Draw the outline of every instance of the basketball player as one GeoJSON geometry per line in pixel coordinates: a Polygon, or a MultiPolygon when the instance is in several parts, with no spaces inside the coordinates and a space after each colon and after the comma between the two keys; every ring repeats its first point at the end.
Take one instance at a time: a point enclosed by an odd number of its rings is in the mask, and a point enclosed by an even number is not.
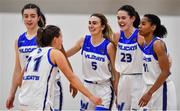
{"type": "Polygon", "coordinates": [[[168,34],[166,28],[162,25],[160,20],[159,17],[153,14],[145,14],[143,18],[142,19],[140,26],[139,25],[140,34],[144,36],[146,43],[144,47],[144,60],[143,58],[144,64],[143,63],[144,70],[143,77],[146,84],[145,91],[144,89],[144,94],[140,100],[139,102],[139,106],[142,107],[147,107],[144,109],[153,110],[164,110],[162,111],[169,110],[176,110],[177,106],[176,101],[176,96],[175,87],[173,82],[171,79],[169,59],[168,58],[166,45],[165,44],[160,38],[164,38],[164,35],[168,34]]]}
{"type": "MultiPolygon", "coordinates": [[[[46,21],[45,17],[38,6],[30,3],[25,5],[22,10],[22,14],[25,26],[26,26],[27,30],[28,31],[19,36],[18,41],[17,39],[15,43],[16,57],[16,62],[14,70],[12,83],[9,95],[6,102],[6,106],[8,109],[13,107],[13,103],[15,94],[18,86],[15,86],[14,82],[16,82],[18,77],[21,72],[22,68],[24,67],[27,62],[27,59],[29,55],[33,50],[37,48],[36,40],[36,36],[38,27],[44,27],[46,23],[46,21]]],[[[57,83],[55,83],[54,92],[52,93],[56,93],[54,99],[54,104],[57,109],[61,109],[62,105],[59,103],[62,103],[60,98],[62,98],[62,92],[60,92],[60,88],[61,88],[59,80],[60,78],[58,74],[57,76],[57,83]]]]}
{"type": "Polygon", "coordinates": [[[67,56],[69,57],[73,55],[79,51],[81,49],[82,49],[81,53],[82,57],[82,71],[84,81],[84,85],[94,94],[97,96],[101,97],[103,101],[102,102],[103,105],[95,105],[84,96],[82,96],[81,103],[81,111],[88,110],[111,110],[113,102],[114,94],[111,81],[112,76],[110,71],[110,67],[108,66],[112,66],[111,67],[113,74],[116,73],[115,70],[114,64],[115,56],[115,49],[114,45],[110,42],[108,38],[112,37],[112,31],[105,16],[99,13],[95,13],[90,16],[89,21],[88,27],[91,35],[87,35],[76,42],[76,43],[72,48],[67,51],[67,56]]]}
{"type": "Polygon", "coordinates": [[[138,27],[140,20],[139,16],[135,9],[131,6],[129,5],[125,5],[121,7],[120,7],[117,12],[117,19],[121,30],[120,31],[115,33],[113,39],[117,47],[115,63],[116,70],[121,73],[119,74],[121,75],[116,75],[114,76],[118,76],[114,78],[119,78],[119,83],[115,83],[116,89],[117,98],[116,103],[117,101],[117,107],[119,111],[124,110],[139,110],[138,101],[142,93],[143,84],[142,73],[142,64],[143,56],[142,49],[139,44],[144,44],[144,39],[142,36],[138,35],[138,27]]]}
{"type": "Polygon", "coordinates": [[[37,34],[37,45],[40,46],[36,49],[29,55],[27,64],[24,70],[24,74],[22,73],[21,72],[21,77],[19,79],[19,83],[18,81],[17,84],[21,84],[21,90],[19,95],[19,99],[20,105],[21,110],[55,110],[52,107],[51,95],[51,91],[55,81],[56,76],[58,69],[58,67],[72,84],[76,88],[79,90],[86,96],[95,104],[99,105],[102,101],[101,99],[92,95],[82,84],[69,67],[66,59],[62,52],[58,50],[61,48],[62,42],[62,35],[60,30],[57,26],[49,25],[44,28],[39,28],[37,34]],[[21,78],[24,81],[20,80],[21,78]]]}

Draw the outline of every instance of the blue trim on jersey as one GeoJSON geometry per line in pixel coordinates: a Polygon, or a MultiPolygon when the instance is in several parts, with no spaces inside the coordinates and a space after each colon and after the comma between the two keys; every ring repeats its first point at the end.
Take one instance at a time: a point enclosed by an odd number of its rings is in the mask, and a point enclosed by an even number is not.
{"type": "Polygon", "coordinates": [[[118,107],[118,111],[123,111],[123,110],[125,103],[126,102],[123,102],[116,107],[118,107]]]}
{"type": "Polygon", "coordinates": [[[128,44],[132,44],[137,43],[138,35],[138,31],[139,33],[138,29],[135,29],[131,36],[128,38],[126,37],[123,31],[120,31],[120,35],[119,42],[121,43],[128,44]]]}
{"type": "Polygon", "coordinates": [[[45,97],[43,105],[43,110],[45,110],[46,104],[47,99],[48,91],[49,79],[50,81],[51,74],[53,70],[53,66],[52,66],[47,80],[47,84],[45,96],[44,99],[45,97]]]}
{"type": "Polygon", "coordinates": [[[154,37],[153,39],[147,46],[145,45],[143,52],[147,55],[153,55],[154,59],[157,60],[158,60],[158,59],[154,51],[153,46],[155,41],[160,39],[158,37],[154,37]]]}
{"type": "Polygon", "coordinates": [[[96,111],[109,111],[109,109],[102,107],[98,107],[100,106],[96,107],[96,111]]]}
{"type": "Polygon", "coordinates": [[[162,107],[163,111],[165,111],[167,110],[167,82],[165,81],[163,85],[163,109],[162,107]]]}
{"type": "Polygon", "coordinates": [[[26,33],[25,31],[23,34],[19,36],[18,41],[18,47],[27,46],[37,46],[36,39],[36,37],[33,37],[33,38],[29,40],[28,38],[27,40],[26,33]]]}
{"type": "Polygon", "coordinates": [[[59,110],[57,111],[61,111],[62,109],[63,97],[62,88],[60,80],[59,82],[58,80],[57,84],[59,87],[59,91],[60,95],[59,100],[59,110]]]}
{"type": "Polygon", "coordinates": [[[50,106],[50,111],[54,111],[53,110],[50,106]]]}
{"type": "Polygon", "coordinates": [[[94,84],[99,84],[97,83],[99,82],[95,81],[84,80],[84,82],[94,84]]]}
{"type": "Polygon", "coordinates": [[[114,91],[111,85],[110,87],[112,92],[111,93],[111,99],[109,109],[110,111],[112,109],[114,97],[114,91]]]}
{"type": "Polygon", "coordinates": [[[47,57],[48,55],[48,60],[50,64],[54,67],[58,66],[55,64],[54,65],[50,58],[50,52],[52,49],[52,48],[48,50],[48,54],[47,57]]]}
{"type": "Polygon", "coordinates": [[[106,55],[109,60],[110,60],[110,58],[107,51],[107,45],[111,42],[107,39],[105,39],[101,44],[97,46],[93,46],[91,42],[91,35],[86,35],[84,40],[84,44],[83,45],[81,54],[83,54],[83,51],[90,52],[101,55],[106,55]]]}
{"type": "Polygon", "coordinates": [[[88,40],[90,36],[91,35],[88,36],[87,34],[84,39],[83,46],[82,45],[81,56],[83,53],[83,49],[85,48],[85,44],[86,42],[84,41],[88,41],[88,40]]]}

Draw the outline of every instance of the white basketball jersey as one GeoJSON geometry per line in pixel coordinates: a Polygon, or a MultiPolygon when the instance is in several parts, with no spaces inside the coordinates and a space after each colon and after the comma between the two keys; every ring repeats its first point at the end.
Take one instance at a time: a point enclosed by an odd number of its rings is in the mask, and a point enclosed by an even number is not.
{"type": "Polygon", "coordinates": [[[141,73],[142,73],[142,67],[143,55],[142,50],[138,43],[138,31],[136,28],[135,30],[129,38],[126,38],[124,33],[125,32],[121,31],[120,38],[118,42],[117,50],[116,54],[115,65],[117,71],[124,74],[141,73]]]}
{"type": "Polygon", "coordinates": [[[83,75],[85,80],[94,81],[101,81],[106,80],[111,78],[111,74],[109,68],[110,62],[107,50],[107,45],[108,47],[109,41],[106,39],[104,39],[99,45],[95,46],[92,44],[91,37],[90,35],[86,35],[82,49],[82,54],[81,52],[82,58],[82,69],[83,75]]]}
{"type": "Polygon", "coordinates": [[[51,94],[55,91],[51,91],[55,81],[56,74],[58,73],[58,69],[50,60],[50,50],[53,48],[49,47],[44,47],[46,48],[38,48],[33,51],[29,56],[27,65],[26,66],[26,70],[24,74],[22,83],[21,90],[19,96],[19,98],[20,106],[24,106],[28,108],[26,109],[33,110],[49,110],[51,106],[53,103],[50,98],[53,96],[55,96],[51,94]]]}
{"type": "Polygon", "coordinates": [[[18,44],[19,56],[21,66],[23,69],[26,64],[27,62],[27,59],[29,55],[33,50],[37,48],[36,39],[36,37],[33,37],[33,38],[29,40],[26,36],[26,32],[24,33],[23,34],[19,36],[18,40],[18,44]]]}
{"type": "Polygon", "coordinates": [[[158,59],[153,49],[153,45],[155,41],[161,39],[157,37],[154,37],[154,38],[150,43],[149,45],[144,47],[144,54],[143,63],[144,61],[143,66],[144,70],[143,77],[146,84],[153,85],[159,76],[161,72],[160,65],[159,67],[158,59]]]}

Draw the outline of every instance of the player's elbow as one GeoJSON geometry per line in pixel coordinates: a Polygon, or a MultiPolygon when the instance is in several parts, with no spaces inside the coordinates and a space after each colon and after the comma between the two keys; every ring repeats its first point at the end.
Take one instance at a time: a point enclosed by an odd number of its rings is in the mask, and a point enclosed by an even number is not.
{"type": "Polygon", "coordinates": [[[171,74],[170,70],[165,70],[161,71],[163,72],[166,77],[167,77],[171,74]]]}

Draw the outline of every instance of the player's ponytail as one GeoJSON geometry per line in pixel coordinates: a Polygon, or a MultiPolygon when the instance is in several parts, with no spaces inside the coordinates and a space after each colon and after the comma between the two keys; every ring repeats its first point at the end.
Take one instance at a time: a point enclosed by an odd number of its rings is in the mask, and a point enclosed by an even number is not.
{"type": "Polygon", "coordinates": [[[36,41],[38,45],[39,46],[44,47],[44,43],[43,45],[44,42],[43,37],[45,33],[44,32],[45,29],[41,28],[39,28],[37,32],[37,37],[36,41]]]}
{"type": "Polygon", "coordinates": [[[156,30],[155,28],[154,33],[153,35],[161,38],[164,38],[167,33],[167,30],[165,26],[161,24],[160,18],[157,16],[153,14],[145,14],[144,17],[147,17],[149,22],[151,22],[151,24],[156,26],[156,30]]]}
{"type": "Polygon", "coordinates": [[[137,11],[135,11],[135,21],[133,22],[133,26],[136,28],[138,28],[140,23],[140,17],[137,11]]]}
{"type": "Polygon", "coordinates": [[[40,20],[38,22],[38,26],[41,27],[45,27],[46,23],[46,19],[43,13],[41,11],[40,13],[40,20]]]}
{"type": "Polygon", "coordinates": [[[39,28],[37,32],[37,37],[36,41],[38,46],[41,47],[43,47],[50,46],[54,38],[55,37],[59,37],[60,33],[60,29],[56,26],[52,25],[48,25],[44,28],[39,28]]]}

